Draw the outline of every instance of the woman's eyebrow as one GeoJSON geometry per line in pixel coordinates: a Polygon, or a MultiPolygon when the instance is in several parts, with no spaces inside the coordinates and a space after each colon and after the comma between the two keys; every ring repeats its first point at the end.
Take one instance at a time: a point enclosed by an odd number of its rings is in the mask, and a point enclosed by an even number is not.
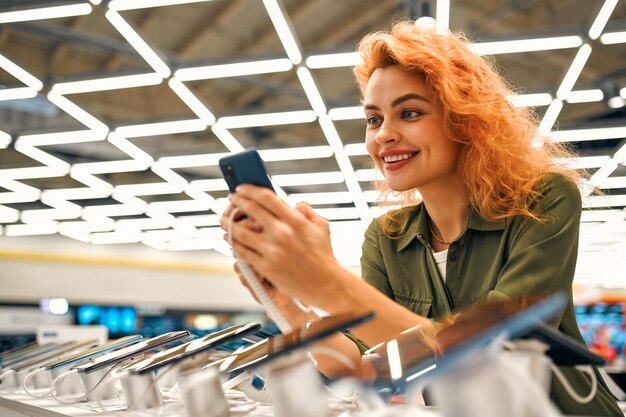
{"type": "MultiPolygon", "coordinates": [[[[391,102],[392,107],[395,107],[406,101],[413,99],[420,100],[429,103],[430,101],[425,97],[415,93],[409,93],[399,97],[395,99],[391,102]]],[[[380,110],[380,108],[373,104],[365,104],[364,107],[365,110],[380,110]]]]}

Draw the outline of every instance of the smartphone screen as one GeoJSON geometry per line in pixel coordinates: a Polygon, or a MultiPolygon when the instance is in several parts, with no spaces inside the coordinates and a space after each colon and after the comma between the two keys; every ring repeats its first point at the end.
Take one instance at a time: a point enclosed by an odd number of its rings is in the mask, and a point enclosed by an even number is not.
{"type": "Polygon", "coordinates": [[[254,148],[224,157],[219,160],[219,165],[230,192],[234,193],[237,186],[244,183],[262,186],[274,190],[269,176],[262,160],[258,152],[254,148]]]}
{"type": "Polygon", "coordinates": [[[73,367],[79,372],[90,373],[114,364],[137,356],[158,347],[184,338],[190,335],[189,331],[177,331],[175,332],[169,332],[131,345],[121,349],[96,358],[86,363],[73,367]]]}
{"type": "Polygon", "coordinates": [[[203,337],[172,348],[154,355],[125,369],[133,373],[142,374],[149,372],[155,371],[161,367],[175,363],[204,351],[215,348],[221,345],[241,338],[249,334],[254,333],[260,329],[261,325],[257,323],[249,323],[251,324],[237,325],[215,332],[203,337]]]}
{"type": "Polygon", "coordinates": [[[219,361],[219,371],[225,373],[236,373],[251,368],[260,366],[295,350],[306,346],[311,343],[329,336],[337,332],[356,326],[373,318],[375,313],[370,312],[363,314],[343,314],[330,316],[310,323],[290,333],[283,335],[277,335],[263,340],[248,347],[236,351],[225,359],[219,361]]]}
{"type": "Polygon", "coordinates": [[[130,335],[118,339],[112,340],[87,350],[63,357],[57,360],[50,361],[41,366],[45,367],[48,370],[56,369],[77,364],[119,348],[123,347],[136,342],[142,339],[142,335],[130,335]]]}

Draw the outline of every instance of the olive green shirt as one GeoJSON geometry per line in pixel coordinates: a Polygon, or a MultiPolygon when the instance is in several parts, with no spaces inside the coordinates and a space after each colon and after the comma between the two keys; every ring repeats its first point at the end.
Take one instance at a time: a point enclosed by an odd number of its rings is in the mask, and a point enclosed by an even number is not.
{"type": "MultiPolygon", "coordinates": [[[[377,220],[372,222],[365,234],[361,263],[363,279],[395,301],[421,316],[436,318],[456,312],[472,304],[533,295],[544,295],[560,290],[570,294],[570,299],[563,313],[548,323],[584,344],[576,322],[571,292],[577,256],[580,217],[582,208],[580,191],[563,176],[551,175],[543,183],[540,190],[542,197],[532,208],[542,216],[543,222],[520,216],[500,221],[486,221],[476,211],[470,210],[464,230],[448,247],[445,284],[438,272],[431,247],[427,211],[423,204],[405,209],[405,220],[397,238],[385,237],[377,220]]],[[[580,406],[566,393],[561,385],[553,382],[552,398],[565,414],[623,416],[616,403],[603,384],[599,385],[597,397],[588,404],[580,406]]],[[[590,392],[590,383],[584,375],[572,367],[562,369],[573,387],[583,396],[590,392]]]]}

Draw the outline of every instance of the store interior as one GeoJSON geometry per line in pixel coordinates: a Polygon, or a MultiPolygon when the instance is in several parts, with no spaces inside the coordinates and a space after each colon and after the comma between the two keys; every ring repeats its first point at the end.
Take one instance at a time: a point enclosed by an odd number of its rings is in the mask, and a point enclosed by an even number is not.
{"type": "Polygon", "coordinates": [[[104,326],[110,339],[139,334],[146,338],[184,329],[199,338],[232,325],[259,322],[267,335],[279,332],[233,272],[234,259],[218,220],[228,204],[228,190],[217,165],[220,157],[252,147],[259,150],[278,193],[287,203],[306,202],[330,222],[333,252],[341,264],[358,275],[364,231],[371,220],[395,206],[381,203],[374,182],[380,178],[365,149],[363,108],[351,68],[359,61],[354,48],[366,33],[389,29],[394,20],[411,19],[466,33],[478,53],[493,60],[518,94],[509,98],[513,106],[531,108],[540,117],[540,132],[551,140],[567,144],[580,156],[561,161],[583,173],[579,253],[573,289],[577,322],[589,349],[606,360],[606,369],[622,378],[626,371],[626,2],[618,0],[95,0],[88,1],[10,0],[0,2],[0,353],[36,341],[40,326],[104,326]]]}

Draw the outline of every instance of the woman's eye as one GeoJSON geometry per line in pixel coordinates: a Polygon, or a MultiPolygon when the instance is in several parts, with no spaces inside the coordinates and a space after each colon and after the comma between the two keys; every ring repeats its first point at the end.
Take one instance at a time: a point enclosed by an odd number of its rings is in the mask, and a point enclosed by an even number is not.
{"type": "Polygon", "coordinates": [[[408,110],[403,110],[402,115],[403,118],[413,118],[419,116],[421,113],[415,110],[411,110],[407,109],[408,110]]]}
{"type": "Polygon", "coordinates": [[[368,126],[377,126],[379,123],[380,125],[380,118],[375,116],[371,116],[366,118],[366,122],[368,126]]]}

